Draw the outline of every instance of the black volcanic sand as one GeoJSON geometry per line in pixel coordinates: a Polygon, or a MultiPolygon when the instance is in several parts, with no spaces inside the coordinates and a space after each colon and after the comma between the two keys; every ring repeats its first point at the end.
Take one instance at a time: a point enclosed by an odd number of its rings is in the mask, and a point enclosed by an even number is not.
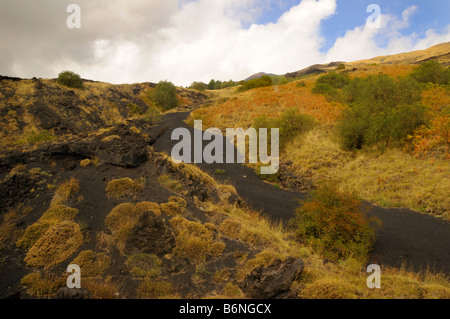
{"type": "MultiPolygon", "coordinates": [[[[450,223],[432,216],[418,213],[407,209],[387,208],[378,207],[367,203],[370,207],[369,215],[377,217],[383,222],[382,226],[377,233],[377,238],[368,262],[388,266],[397,267],[404,266],[417,271],[423,270],[438,271],[450,274],[450,223]]],[[[307,198],[307,194],[295,192],[277,188],[272,185],[262,181],[251,169],[241,164],[204,164],[197,164],[200,168],[213,176],[220,181],[228,181],[235,186],[240,196],[253,208],[276,220],[286,221],[294,216],[295,210],[299,205],[299,201],[307,198]],[[215,174],[216,169],[224,170],[225,174],[221,175],[215,174]]],[[[194,129],[188,125],[184,121],[190,114],[188,112],[167,114],[161,120],[161,127],[167,126],[165,133],[153,144],[157,151],[165,152],[170,156],[172,147],[179,142],[171,140],[172,131],[177,128],[188,128],[193,138],[194,129]]],[[[206,141],[204,146],[210,142],[206,141]]]]}

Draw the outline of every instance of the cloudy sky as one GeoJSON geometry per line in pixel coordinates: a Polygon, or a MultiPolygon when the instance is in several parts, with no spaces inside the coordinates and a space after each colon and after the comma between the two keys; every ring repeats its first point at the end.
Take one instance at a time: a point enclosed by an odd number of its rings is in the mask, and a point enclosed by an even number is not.
{"type": "Polygon", "coordinates": [[[127,83],[168,80],[185,87],[194,81],[208,82],[211,78],[223,80],[240,80],[260,71],[281,74],[299,70],[312,64],[336,61],[351,61],[378,56],[422,49],[450,40],[450,1],[444,0],[215,0],[0,0],[0,74],[9,76],[54,78],[63,70],[72,70],[86,78],[114,83],[127,83]],[[67,7],[71,4],[78,4],[81,10],[81,28],[67,28],[67,7]],[[366,12],[369,4],[377,4],[381,10],[381,28],[376,28],[366,23],[373,12],[366,12]]]}

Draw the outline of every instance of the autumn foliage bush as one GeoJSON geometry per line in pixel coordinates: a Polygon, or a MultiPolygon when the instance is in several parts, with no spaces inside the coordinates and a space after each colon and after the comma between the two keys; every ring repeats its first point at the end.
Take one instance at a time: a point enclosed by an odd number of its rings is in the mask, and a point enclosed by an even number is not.
{"type": "Polygon", "coordinates": [[[302,240],[308,243],[326,258],[336,261],[350,257],[362,260],[366,258],[370,250],[378,220],[366,216],[361,202],[351,194],[340,192],[332,186],[327,185],[323,185],[313,192],[309,200],[303,203],[290,223],[296,228],[296,235],[302,240]]]}

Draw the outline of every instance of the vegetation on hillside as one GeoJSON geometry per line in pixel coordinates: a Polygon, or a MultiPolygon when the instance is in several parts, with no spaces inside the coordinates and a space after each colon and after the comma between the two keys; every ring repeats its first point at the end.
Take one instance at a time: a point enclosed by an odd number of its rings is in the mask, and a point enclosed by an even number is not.
{"type": "Polygon", "coordinates": [[[153,100],[158,107],[165,111],[173,109],[179,106],[179,102],[178,100],[176,88],[171,82],[165,81],[161,81],[156,87],[152,95],[153,100]]]}
{"type": "Polygon", "coordinates": [[[57,82],[62,85],[72,88],[79,88],[79,89],[83,88],[83,81],[79,75],[71,71],[66,71],[62,72],[58,75],[57,82]]]}
{"type": "Polygon", "coordinates": [[[295,218],[290,223],[295,227],[297,236],[312,246],[316,252],[320,253],[330,260],[336,260],[351,258],[364,261],[368,257],[375,234],[376,219],[366,217],[363,211],[363,205],[356,197],[351,194],[338,192],[332,185],[321,185],[317,190],[313,191],[308,201],[304,202],[298,210],[295,218]]]}
{"type": "Polygon", "coordinates": [[[217,101],[216,105],[195,110],[189,119],[189,123],[196,119],[202,119],[205,126],[223,129],[230,127],[273,127],[287,109],[293,108],[300,114],[305,114],[315,118],[318,124],[305,134],[293,134],[283,142],[282,160],[292,162],[292,170],[299,176],[317,185],[324,180],[332,180],[340,191],[353,192],[365,199],[383,206],[399,207],[404,206],[420,211],[449,218],[450,202],[448,197],[450,162],[450,90],[445,75],[450,70],[434,62],[427,62],[415,68],[409,65],[367,65],[364,69],[335,71],[319,76],[313,76],[288,84],[258,88],[237,94],[229,94],[226,99],[217,101]]]}

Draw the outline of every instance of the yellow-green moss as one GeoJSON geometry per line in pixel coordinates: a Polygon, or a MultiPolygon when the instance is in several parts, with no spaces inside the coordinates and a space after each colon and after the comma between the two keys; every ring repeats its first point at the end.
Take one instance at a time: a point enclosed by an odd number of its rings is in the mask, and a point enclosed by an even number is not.
{"type": "Polygon", "coordinates": [[[156,255],[152,254],[137,254],[128,257],[126,264],[129,268],[132,274],[139,277],[146,277],[150,278],[159,276],[161,273],[161,267],[162,263],[156,255]]]}
{"type": "Polygon", "coordinates": [[[175,217],[170,222],[177,234],[176,242],[176,246],[174,249],[174,253],[183,258],[187,258],[191,262],[198,265],[205,262],[208,256],[216,257],[221,255],[226,246],[222,243],[214,240],[213,232],[202,224],[179,217],[175,217]]]}
{"type": "Polygon", "coordinates": [[[46,274],[43,276],[39,273],[30,273],[21,279],[20,284],[30,287],[27,291],[30,295],[39,297],[55,295],[59,288],[63,287],[65,283],[65,279],[63,276],[59,276],[52,274],[46,274]]]}
{"type": "Polygon", "coordinates": [[[116,179],[109,182],[106,188],[106,192],[108,197],[112,197],[118,199],[129,196],[137,195],[143,190],[144,186],[142,183],[135,181],[130,178],[123,178],[121,179],[116,179]]]}
{"type": "Polygon", "coordinates": [[[95,253],[91,250],[86,250],[81,252],[71,263],[80,266],[81,272],[82,277],[94,277],[103,275],[109,267],[111,263],[111,258],[104,253],[95,253]]]}
{"type": "Polygon", "coordinates": [[[46,232],[29,250],[24,260],[28,266],[49,268],[58,265],[63,262],[78,250],[78,249],[83,243],[83,235],[78,224],[70,221],[66,221],[57,224],[49,228],[46,232]]]}

